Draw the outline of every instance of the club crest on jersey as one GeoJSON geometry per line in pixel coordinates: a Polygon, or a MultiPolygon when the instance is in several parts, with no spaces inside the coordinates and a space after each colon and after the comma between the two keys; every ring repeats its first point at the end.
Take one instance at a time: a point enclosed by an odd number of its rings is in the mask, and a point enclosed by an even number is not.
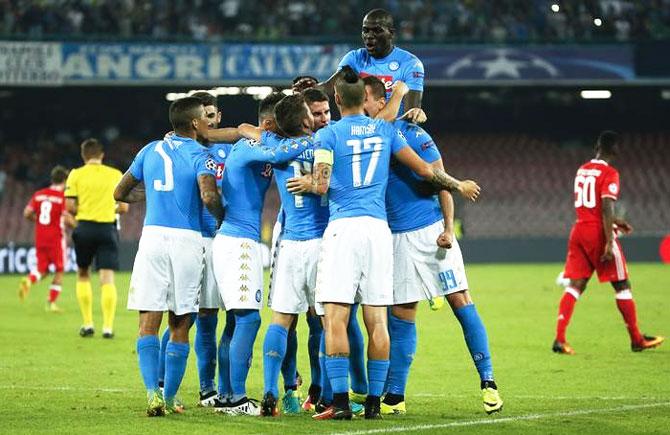
{"type": "Polygon", "coordinates": [[[226,158],[226,154],[224,150],[220,149],[219,149],[217,153],[219,157],[223,159],[226,158]]]}
{"type": "Polygon", "coordinates": [[[389,70],[393,71],[397,71],[398,70],[400,66],[398,62],[397,61],[393,61],[388,64],[388,66],[389,70]]]}
{"type": "Polygon", "coordinates": [[[608,190],[613,194],[617,194],[618,190],[618,187],[616,183],[610,183],[608,187],[608,190]]]}

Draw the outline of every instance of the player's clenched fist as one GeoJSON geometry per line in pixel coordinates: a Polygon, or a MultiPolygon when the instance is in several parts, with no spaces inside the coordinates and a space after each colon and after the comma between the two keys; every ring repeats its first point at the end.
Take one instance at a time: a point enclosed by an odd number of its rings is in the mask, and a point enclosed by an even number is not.
{"type": "Polygon", "coordinates": [[[475,181],[469,180],[463,180],[465,181],[460,181],[458,186],[458,190],[463,197],[472,201],[475,201],[478,197],[481,191],[480,187],[475,181]]]}
{"type": "Polygon", "coordinates": [[[452,246],[453,237],[453,233],[451,231],[445,230],[439,236],[437,240],[437,245],[441,248],[450,249],[452,246]]]}

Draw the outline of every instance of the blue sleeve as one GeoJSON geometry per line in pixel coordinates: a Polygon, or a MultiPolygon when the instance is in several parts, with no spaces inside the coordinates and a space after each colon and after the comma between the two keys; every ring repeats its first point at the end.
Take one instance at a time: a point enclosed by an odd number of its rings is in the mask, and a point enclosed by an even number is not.
{"type": "Polygon", "coordinates": [[[432,163],[442,158],[441,155],[435,143],[430,135],[420,127],[415,125],[409,125],[405,132],[404,136],[411,147],[422,159],[428,163],[432,163]]]}
{"type": "Polygon", "coordinates": [[[211,175],[216,177],[216,174],[218,165],[214,159],[206,149],[203,148],[199,150],[193,152],[193,160],[194,168],[196,172],[197,176],[204,175],[211,175]]]}
{"type": "Polygon", "coordinates": [[[357,50],[351,50],[341,59],[337,69],[340,70],[345,66],[349,66],[357,73],[359,73],[359,67],[356,54],[357,54],[357,50]]]}
{"type": "Polygon", "coordinates": [[[326,127],[318,130],[315,136],[314,143],[314,149],[316,150],[321,149],[333,152],[335,141],[335,135],[331,128],[326,127]]]}
{"type": "Polygon", "coordinates": [[[137,154],[130,166],[128,170],[135,179],[139,180],[143,180],[143,164],[145,155],[152,144],[148,144],[137,154]]]}
{"type": "Polygon", "coordinates": [[[311,139],[306,137],[300,138],[282,138],[270,132],[263,132],[261,136],[261,141],[260,145],[254,146],[248,146],[245,150],[245,160],[252,162],[264,162],[274,164],[284,163],[296,158],[312,144],[311,139]]]}
{"type": "Polygon", "coordinates": [[[413,56],[411,62],[406,62],[407,65],[401,79],[405,82],[410,90],[423,92],[424,88],[424,67],[422,62],[417,58],[413,56]]]}
{"type": "Polygon", "coordinates": [[[402,149],[409,146],[409,145],[404,135],[390,123],[386,123],[387,128],[386,130],[388,135],[391,139],[391,152],[394,154],[398,152],[402,149]]]}

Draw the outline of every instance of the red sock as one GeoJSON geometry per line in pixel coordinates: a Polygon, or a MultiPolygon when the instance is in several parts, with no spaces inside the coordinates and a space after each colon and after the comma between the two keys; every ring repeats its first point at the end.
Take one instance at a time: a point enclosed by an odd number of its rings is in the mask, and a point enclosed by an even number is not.
{"type": "Polygon", "coordinates": [[[566,342],[565,332],[574,310],[574,307],[581,293],[576,289],[571,287],[567,287],[563,295],[559,304],[559,312],[556,333],[556,341],[562,343],[566,342]]]}
{"type": "Polygon", "coordinates": [[[32,272],[28,275],[29,281],[30,279],[31,284],[33,284],[40,279],[40,274],[36,272],[32,272]]]}
{"type": "Polygon", "coordinates": [[[625,321],[632,343],[639,343],[643,341],[643,337],[638,328],[637,322],[636,309],[632,294],[629,288],[616,293],[616,300],[617,306],[625,321]]]}
{"type": "Polygon", "coordinates": [[[48,298],[49,303],[54,303],[60,294],[61,290],[61,286],[59,285],[51,285],[49,295],[49,300],[48,298]]]}

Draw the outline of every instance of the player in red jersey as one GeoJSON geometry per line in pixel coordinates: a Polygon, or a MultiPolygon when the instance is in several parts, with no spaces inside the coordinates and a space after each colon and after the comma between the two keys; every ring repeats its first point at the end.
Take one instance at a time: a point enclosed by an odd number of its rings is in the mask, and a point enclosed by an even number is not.
{"type": "Polygon", "coordinates": [[[574,202],[577,219],[570,234],[565,270],[565,277],[570,280],[560,302],[556,336],[552,350],[557,353],[574,354],[574,351],[566,341],[565,333],[574,309],[574,305],[584,291],[589,280],[595,269],[600,282],[610,282],[616,293],[616,304],[626,324],[630,337],[632,350],[637,352],[659,346],[665,338],[644,335],[638,330],[636,310],[631,290],[625,259],[621,245],[616,236],[617,231],[628,235],[632,230],[630,224],[614,215],[614,202],[618,199],[619,189],[619,172],[610,165],[618,154],[619,137],[615,132],[605,131],[600,134],[595,148],[596,154],[594,159],[582,165],[577,172],[574,184],[574,202]]]}
{"type": "Polygon", "coordinates": [[[37,269],[22,279],[20,285],[19,297],[23,301],[28,293],[32,284],[38,281],[48,273],[49,266],[53,264],[55,268],[55,274],[50,289],[48,300],[47,309],[53,312],[60,311],[55,302],[61,291],[62,280],[65,262],[66,246],[63,230],[63,225],[73,226],[74,220],[65,210],[64,187],[68,172],[63,166],[55,166],[51,172],[51,185],[34,193],[24,211],[24,218],[35,222],[35,245],[37,261],[37,269]]]}

